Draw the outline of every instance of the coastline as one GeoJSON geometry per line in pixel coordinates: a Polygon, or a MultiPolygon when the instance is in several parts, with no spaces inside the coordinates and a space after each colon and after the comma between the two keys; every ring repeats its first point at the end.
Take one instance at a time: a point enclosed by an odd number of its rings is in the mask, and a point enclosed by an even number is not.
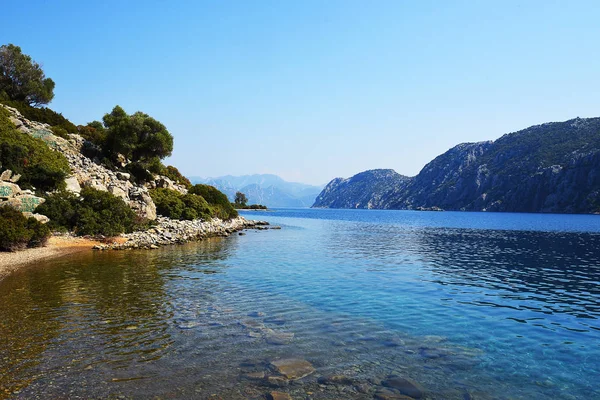
{"type": "Polygon", "coordinates": [[[266,229],[267,222],[246,219],[240,216],[229,221],[223,221],[217,218],[203,222],[199,220],[195,221],[181,221],[158,217],[158,224],[149,230],[120,235],[114,238],[108,243],[92,239],[72,236],[51,236],[45,247],[32,248],[14,252],[0,252],[0,282],[11,273],[34,263],[84,251],[105,250],[148,249],[155,249],[164,246],[202,240],[206,238],[217,236],[228,236],[232,233],[246,229],[266,229]]]}
{"type": "Polygon", "coordinates": [[[70,236],[51,236],[45,247],[32,248],[14,252],[0,252],[0,281],[13,272],[28,265],[38,262],[56,258],[67,255],[84,251],[91,251],[94,246],[101,243],[95,240],[70,236]]]}

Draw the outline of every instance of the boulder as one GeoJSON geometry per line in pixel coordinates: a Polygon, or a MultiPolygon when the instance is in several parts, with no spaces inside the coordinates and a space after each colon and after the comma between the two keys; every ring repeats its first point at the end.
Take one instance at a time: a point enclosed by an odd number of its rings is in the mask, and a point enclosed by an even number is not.
{"type": "Polygon", "coordinates": [[[22,212],[32,212],[41,204],[46,200],[43,198],[32,195],[20,195],[22,196],[17,196],[9,199],[6,203],[10,206],[22,212]]]}
{"type": "Polygon", "coordinates": [[[126,180],[128,181],[131,177],[132,176],[128,173],[122,172],[117,172],[116,175],[118,179],[122,180],[126,180]]]}
{"type": "Polygon", "coordinates": [[[4,170],[0,175],[0,181],[9,181],[12,175],[12,171],[10,170],[4,170]]]}
{"type": "Polygon", "coordinates": [[[72,176],[65,179],[66,189],[67,191],[78,194],[81,192],[81,187],[76,177],[72,176]]]}
{"type": "Polygon", "coordinates": [[[11,198],[17,195],[21,192],[21,190],[19,186],[13,183],[12,183],[1,181],[0,184],[0,198],[2,198],[6,199],[11,198]]]}
{"type": "Polygon", "coordinates": [[[24,212],[23,215],[26,217],[32,217],[34,218],[41,223],[44,224],[50,221],[50,220],[47,216],[40,214],[28,212],[24,212]]]}
{"type": "Polygon", "coordinates": [[[112,184],[108,186],[108,192],[115,196],[120,198],[124,200],[126,202],[128,202],[129,198],[128,197],[128,193],[117,185],[112,185],[112,184]]]}

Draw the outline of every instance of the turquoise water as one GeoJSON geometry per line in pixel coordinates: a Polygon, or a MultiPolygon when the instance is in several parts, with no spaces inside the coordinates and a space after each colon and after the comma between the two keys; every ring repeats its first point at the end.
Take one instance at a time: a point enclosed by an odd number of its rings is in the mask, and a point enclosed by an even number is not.
{"type": "Polygon", "coordinates": [[[244,213],[247,218],[265,219],[282,230],[255,231],[239,236],[153,251],[99,252],[55,261],[14,274],[0,284],[0,389],[13,398],[80,398],[120,396],[146,398],[261,398],[275,386],[264,380],[247,379],[248,372],[270,373],[269,364],[274,359],[290,357],[306,359],[317,369],[313,375],[278,388],[297,398],[372,398],[388,374],[402,375],[421,384],[430,399],[600,399],[600,216],[350,210],[297,210],[244,213]],[[333,374],[351,377],[353,384],[323,385],[317,379],[333,374]]]}

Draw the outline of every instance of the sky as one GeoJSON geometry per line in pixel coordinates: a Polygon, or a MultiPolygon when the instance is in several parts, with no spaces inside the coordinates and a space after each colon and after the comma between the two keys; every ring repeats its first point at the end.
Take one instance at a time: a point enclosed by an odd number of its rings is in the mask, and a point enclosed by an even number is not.
{"type": "Polygon", "coordinates": [[[179,168],[185,175],[207,177],[273,172],[287,180],[321,185],[336,177],[347,177],[368,169],[391,168],[410,177],[417,174],[426,163],[458,143],[488,140],[540,123],[600,115],[600,3],[596,1],[541,1],[363,0],[145,1],[96,1],[29,0],[4,2],[0,27],[0,44],[14,43],[43,66],[46,75],[56,81],[55,98],[49,106],[79,125],[100,118],[118,104],[128,112],[142,111],[161,121],[175,137],[174,152],[165,162],[179,168]]]}

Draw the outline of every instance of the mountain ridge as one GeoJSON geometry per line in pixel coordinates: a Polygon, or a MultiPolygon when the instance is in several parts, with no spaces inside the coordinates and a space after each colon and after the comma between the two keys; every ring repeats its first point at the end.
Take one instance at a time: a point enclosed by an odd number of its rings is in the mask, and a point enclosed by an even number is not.
{"type": "Polygon", "coordinates": [[[595,213],[600,211],[600,118],[576,118],[561,122],[549,122],[506,134],[493,141],[458,144],[429,162],[416,176],[398,181],[399,174],[392,170],[371,170],[372,180],[356,179],[364,176],[364,172],[347,179],[336,178],[330,182],[317,198],[312,207],[347,208],[413,209],[435,209],[475,211],[548,212],[567,213],[595,213]],[[372,171],[391,171],[395,174],[374,175],[372,171]],[[365,193],[356,188],[368,189],[365,193]],[[358,191],[360,196],[351,194],[358,191]]]}
{"type": "Polygon", "coordinates": [[[193,183],[201,183],[213,186],[225,193],[232,202],[238,190],[246,195],[250,204],[262,204],[273,208],[288,208],[309,207],[313,204],[316,197],[320,192],[324,185],[319,186],[295,182],[289,182],[278,176],[273,174],[254,174],[238,176],[228,175],[213,178],[189,177],[193,183]]]}

